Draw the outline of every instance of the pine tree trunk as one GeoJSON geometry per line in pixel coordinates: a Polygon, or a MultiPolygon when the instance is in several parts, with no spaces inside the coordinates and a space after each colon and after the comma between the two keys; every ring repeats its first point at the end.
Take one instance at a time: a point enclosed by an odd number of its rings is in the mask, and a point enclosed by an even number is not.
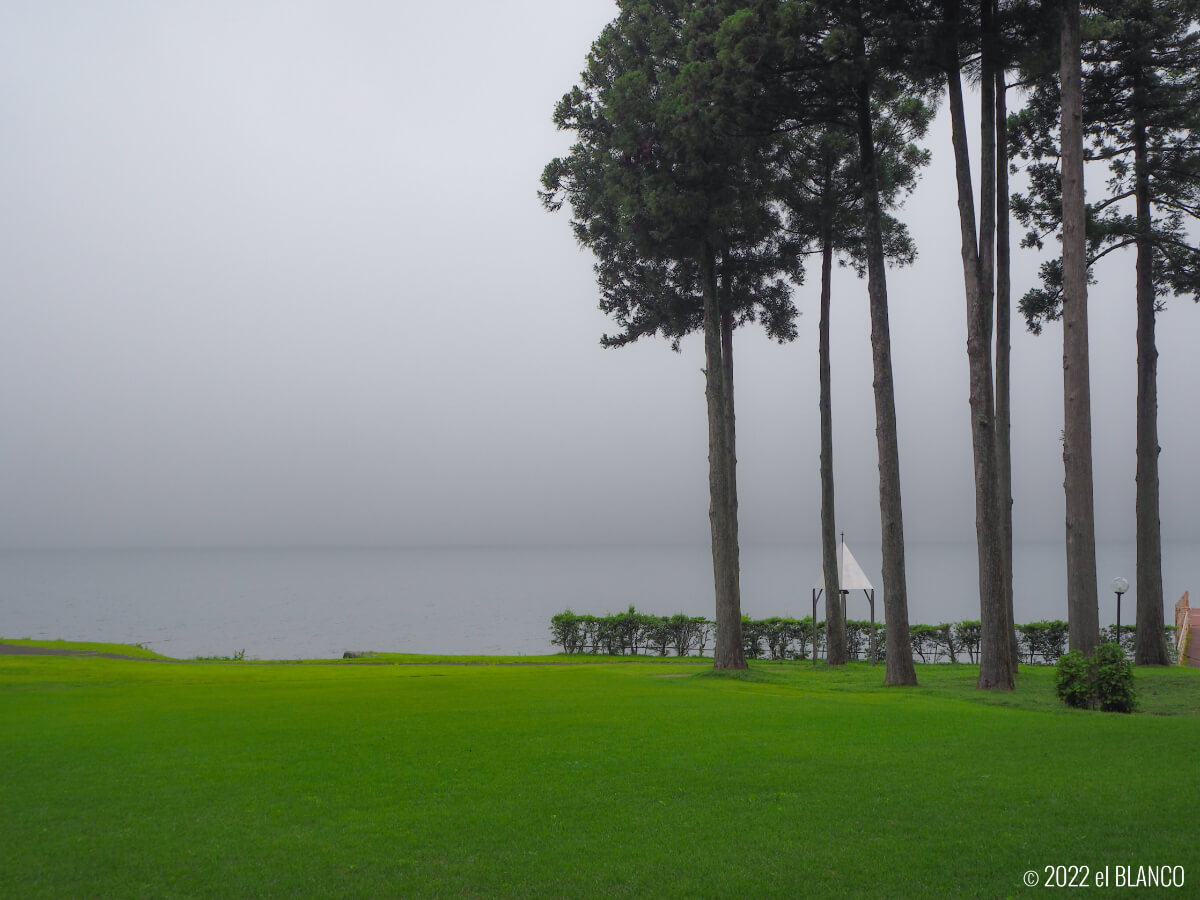
{"type": "Polygon", "coordinates": [[[736,469],[737,464],[734,395],[733,345],[734,316],[731,311],[723,308],[721,316],[721,332],[723,372],[723,382],[725,401],[726,438],[729,461],[729,475],[730,510],[732,537],[732,549],[734,564],[738,574],[739,592],[740,596],[740,552],[738,520],[738,503],[736,469]]]}
{"type": "Polygon", "coordinates": [[[714,255],[711,248],[706,246],[702,252],[706,389],[709,439],[710,522],[714,575],[716,636],[714,654],[714,669],[745,669],[746,665],[742,640],[736,528],[732,506],[733,496],[729,418],[725,380],[726,371],[722,343],[721,313],[714,255]]]}
{"type": "Polygon", "coordinates": [[[981,196],[979,244],[980,324],[987,336],[982,350],[986,366],[988,403],[992,408],[992,432],[987,453],[989,470],[987,506],[988,534],[996,537],[988,563],[998,583],[992,588],[997,594],[989,599],[998,605],[989,615],[981,615],[981,636],[981,652],[990,645],[997,655],[1007,653],[1007,665],[992,668],[981,660],[980,687],[1012,689],[1016,667],[1013,663],[1011,637],[1015,638],[1015,629],[1009,629],[1008,607],[1011,602],[1011,581],[1006,576],[1005,530],[1004,523],[1009,506],[999,459],[999,426],[993,390],[992,333],[998,230],[998,181],[997,162],[999,158],[997,117],[998,109],[996,75],[1002,71],[998,61],[996,14],[996,0],[983,0],[981,7],[982,57],[981,86],[981,196]]]}
{"type": "Polygon", "coordinates": [[[997,207],[996,256],[996,340],[995,391],[998,489],[1000,509],[1002,576],[1004,586],[1006,627],[1010,646],[1010,667],[1015,676],[1018,670],[1020,656],[1016,633],[1013,603],[1013,546],[1011,436],[1011,256],[1007,120],[1005,72],[999,65],[995,74],[996,90],[996,185],[997,207]]]}
{"type": "Polygon", "coordinates": [[[1153,254],[1146,130],[1144,119],[1144,96],[1139,84],[1134,93],[1134,127],[1133,131],[1137,228],[1136,292],[1137,311],[1138,383],[1136,407],[1136,588],[1137,622],[1134,662],[1138,665],[1169,665],[1169,659],[1164,630],[1164,607],[1162,581],[1159,500],[1157,412],[1157,353],[1155,335],[1156,314],[1153,275],[1153,254]]]}
{"type": "MultiPolygon", "coordinates": [[[[996,102],[994,74],[995,68],[995,46],[993,0],[984,0],[981,4],[981,31],[982,43],[980,94],[980,216],[978,242],[978,279],[981,302],[986,310],[986,317],[981,323],[986,330],[989,377],[988,394],[992,395],[991,372],[991,350],[994,292],[996,212],[996,141],[995,118],[996,102]]],[[[968,167],[966,184],[970,187],[970,173],[968,167]]]]}
{"type": "Polygon", "coordinates": [[[848,655],[837,562],[837,542],[835,518],[831,407],[830,330],[830,311],[832,268],[832,211],[830,207],[832,172],[827,164],[822,209],[822,270],[819,333],[821,527],[822,557],[826,602],[827,648],[826,664],[844,665],[848,655]]]}
{"type": "Polygon", "coordinates": [[[1064,467],[1065,475],[1067,594],[1070,648],[1089,654],[1099,645],[1099,621],[1095,543],[1089,366],[1081,72],[1080,15],[1079,0],[1061,0],[1061,48],[1060,71],[1061,97],[1062,232],[1064,368],[1064,467]]]}
{"type": "MultiPolygon", "coordinates": [[[[915,685],[917,681],[911,651],[907,597],[897,428],[891,358],[885,263],[870,101],[870,85],[864,78],[858,85],[856,107],[868,273],[868,283],[877,431],[882,544],[882,573],[885,604],[887,653],[885,671],[885,685],[915,685]]],[[[866,72],[867,61],[864,35],[860,19],[858,55],[866,72]]]]}
{"type": "MultiPolygon", "coordinates": [[[[977,251],[974,205],[960,72],[954,67],[947,78],[955,156],[962,257],[967,308],[967,349],[969,365],[969,396],[974,467],[978,569],[981,620],[980,671],[977,687],[983,689],[1013,689],[1013,679],[1005,616],[999,519],[998,482],[995,457],[996,447],[991,358],[991,291],[984,288],[984,262],[977,251]]],[[[993,178],[986,177],[983,192],[994,191],[993,178]]],[[[994,109],[984,109],[985,120],[994,116],[994,109]]],[[[993,204],[983,203],[985,214],[994,210],[993,204]]],[[[994,163],[994,157],[985,156],[985,173],[987,163],[994,163]]],[[[983,91],[985,104],[993,91],[983,91]]],[[[986,254],[990,268],[991,249],[986,254]]],[[[991,237],[991,228],[982,230],[991,237]]]]}

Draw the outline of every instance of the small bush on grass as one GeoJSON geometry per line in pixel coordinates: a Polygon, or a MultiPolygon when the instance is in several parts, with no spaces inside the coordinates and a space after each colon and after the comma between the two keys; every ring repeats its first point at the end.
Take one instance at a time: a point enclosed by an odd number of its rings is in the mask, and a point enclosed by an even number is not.
{"type": "Polygon", "coordinates": [[[1100,645],[1093,657],[1088,657],[1079,651],[1068,652],[1059,658],[1056,674],[1056,689],[1058,697],[1069,706],[1076,708],[1091,709],[1099,708],[1103,711],[1132,712],[1136,706],[1136,695],[1133,689],[1133,677],[1131,665],[1120,647],[1114,643],[1100,645]]]}
{"type": "Polygon", "coordinates": [[[1101,710],[1128,713],[1136,708],[1136,695],[1133,689],[1133,675],[1130,661],[1120,646],[1114,642],[1099,646],[1093,659],[1096,670],[1095,682],[1097,699],[1101,710]]]}
{"type": "Polygon", "coordinates": [[[1073,650],[1061,656],[1058,661],[1055,680],[1057,697],[1070,707],[1088,709],[1093,707],[1095,693],[1091,676],[1089,660],[1081,651],[1073,650]]]}

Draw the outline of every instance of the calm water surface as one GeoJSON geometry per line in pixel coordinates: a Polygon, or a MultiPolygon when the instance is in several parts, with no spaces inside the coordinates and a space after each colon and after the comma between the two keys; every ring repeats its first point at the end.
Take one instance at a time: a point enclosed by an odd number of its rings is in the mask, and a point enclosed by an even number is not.
{"type": "MultiPolygon", "coordinates": [[[[230,655],[239,650],[257,658],[316,658],[338,656],[345,650],[384,650],[401,652],[539,654],[553,651],[548,640],[548,618],[566,608],[600,614],[635,606],[647,612],[713,615],[711,560],[707,546],[655,547],[550,547],[273,550],[0,551],[0,637],[138,642],[171,656],[230,655]]],[[[974,544],[910,544],[907,559],[910,621],[932,623],[978,617],[974,544]]],[[[742,609],[751,616],[805,615],[811,606],[811,586],[820,578],[819,547],[768,545],[742,548],[742,609]]],[[[1066,617],[1062,546],[1026,543],[1015,548],[1017,621],[1066,617]]],[[[1185,589],[1200,587],[1200,545],[1168,544],[1164,549],[1164,583],[1168,612],[1185,589]]],[[[1114,602],[1106,587],[1118,573],[1134,581],[1134,548],[1131,543],[1098,545],[1102,624],[1113,620],[1114,602]]],[[[866,574],[879,586],[879,547],[853,546],[866,574]]],[[[865,619],[869,609],[863,595],[850,595],[850,616],[865,619]]],[[[1123,601],[1122,622],[1133,622],[1133,596],[1123,601]]],[[[883,619],[882,590],[876,600],[877,617],[883,619]]]]}

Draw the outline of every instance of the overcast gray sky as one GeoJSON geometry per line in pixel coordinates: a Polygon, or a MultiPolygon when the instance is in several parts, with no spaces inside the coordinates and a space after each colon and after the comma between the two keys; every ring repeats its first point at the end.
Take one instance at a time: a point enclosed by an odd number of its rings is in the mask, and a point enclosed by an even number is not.
{"type": "MultiPolygon", "coordinates": [[[[0,2],[0,546],[704,542],[707,538],[706,429],[700,340],[675,354],[661,341],[605,352],[590,257],[573,244],[566,213],[547,215],[535,197],[541,167],[571,143],[549,120],[556,99],[576,81],[591,41],[616,10],[612,3],[523,0],[508,3],[246,2],[222,3],[0,2]]],[[[918,264],[889,278],[906,529],[910,540],[971,540],[974,525],[964,315],[948,134],[940,118],[929,139],[936,158],[904,214],[921,249],[918,264]]],[[[818,537],[816,287],[803,287],[799,341],[782,348],[749,329],[736,340],[742,540],[811,541],[818,537]]],[[[1101,540],[1132,536],[1135,378],[1133,255],[1106,260],[1091,299],[1097,526],[1101,540]]],[[[1016,328],[1014,354],[1014,479],[1017,539],[1061,538],[1061,330],[1053,324],[1037,339],[1016,328]]],[[[865,284],[842,272],[833,313],[835,450],[840,526],[863,542],[878,542],[874,422],[865,284]]],[[[1160,318],[1160,414],[1164,538],[1200,541],[1194,350],[1200,343],[1200,311],[1181,299],[1160,318]]],[[[1038,259],[1026,253],[1017,261],[1016,296],[1031,285],[1038,259]]]]}

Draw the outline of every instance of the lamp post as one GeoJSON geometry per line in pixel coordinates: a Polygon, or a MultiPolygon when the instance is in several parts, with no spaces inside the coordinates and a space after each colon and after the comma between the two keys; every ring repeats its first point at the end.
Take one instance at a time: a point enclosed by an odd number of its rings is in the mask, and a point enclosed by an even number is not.
{"type": "Polygon", "coordinates": [[[1112,581],[1112,588],[1116,595],[1116,642],[1119,648],[1121,643],[1120,632],[1120,607],[1122,594],[1128,591],[1129,583],[1124,577],[1119,576],[1112,581]]]}

